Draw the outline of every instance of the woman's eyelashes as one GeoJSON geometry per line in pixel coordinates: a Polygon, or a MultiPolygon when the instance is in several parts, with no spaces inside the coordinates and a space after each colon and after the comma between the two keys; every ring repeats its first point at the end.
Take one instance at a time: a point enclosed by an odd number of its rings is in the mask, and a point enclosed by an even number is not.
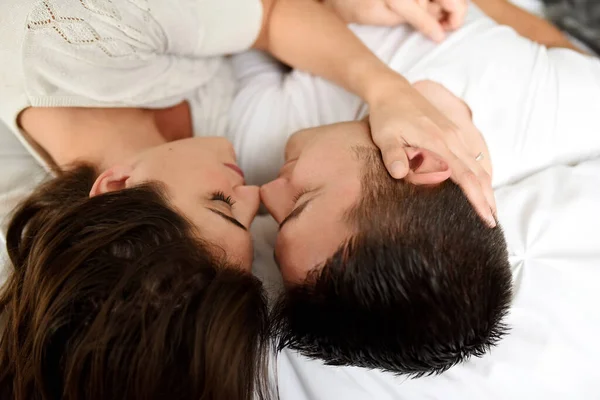
{"type": "Polygon", "coordinates": [[[235,200],[234,202],[231,196],[229,196],[225,195],[225,193],[221,191],[220,191],[213,193],[211,201],[220,201],[225,203],[231,207],[233,207],[235,203],[235,200]]]}

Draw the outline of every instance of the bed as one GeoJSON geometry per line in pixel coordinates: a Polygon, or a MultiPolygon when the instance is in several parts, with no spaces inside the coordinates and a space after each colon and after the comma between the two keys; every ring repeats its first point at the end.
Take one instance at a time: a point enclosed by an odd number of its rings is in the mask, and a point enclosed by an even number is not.
{"type": "MultiPolygon", "coordinates": [[[[550,168],[511,185],[496,189],[499,217],[507,235],[515,286],[515,297],[508,320],[512,332],[489,355],[455,367],[442,375],[412,380],[386,373],[346,367],[329,367],[286,350],[278,358],[278,385],[282,400],[378,399],[411,400],[533,400],[600,399],[600,369],[596,366],[600,357],[600,268],[600,158],[575,165],[563,165],[550,168]]],[[[5,127],[0,126],[0,220],[4,219],[19,199],[45,177],[44,172],[5,127]]],[[[259,216],[251,228],[255,239],[255,271],[264,280],[268,291],[276,291],[281,282],[271,257],[276,226],[271,217],[259,216]]],[[[519,4],[537,13],[542,10],[537,0],[519,0],[519,4]]],[[[4,245],[0,257],[4,257],[4,245]]]]}

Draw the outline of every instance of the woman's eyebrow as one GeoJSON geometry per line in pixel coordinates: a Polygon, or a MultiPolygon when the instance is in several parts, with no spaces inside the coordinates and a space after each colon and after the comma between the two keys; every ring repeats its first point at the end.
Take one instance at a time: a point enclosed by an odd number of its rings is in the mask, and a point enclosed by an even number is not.
{"type": "Polygon", "coordinates": [[[247,231],[247,228],[237,220],[236,219],[225,214],[215,209],[209,208],[207,207],[208,210],[218,215],[230,223],[244,230],[245,231],[247,231]]]}

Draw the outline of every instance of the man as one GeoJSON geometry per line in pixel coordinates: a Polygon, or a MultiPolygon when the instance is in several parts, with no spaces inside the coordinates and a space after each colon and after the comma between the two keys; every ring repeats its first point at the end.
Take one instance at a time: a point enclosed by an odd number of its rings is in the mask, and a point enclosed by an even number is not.
{"type": "MultiPolygon", "coordinates": [[[[481,355],[507,331],[502,321],[511,299],[511,277],[502,230],[488,228],[478,218],[456,186],[445,181],[452,171],[438,155],[417,147],[407,149],[410,182],[427,184],[419,187],[395,181],[387,175],[365,122],[345,123],[301,131],[288,139],[280,133],[362,118],[367,114],[359,99],[304,73],[287,71],[261,55],[249,54],[236,58],[236,69],[243,83],[236,102],[247,105],[237,129],[250,130],[244,140],[236,143],[242,165],[253,182],[275,178],[272,166],[282,163],[278,157],[265,154],[263,147],[248,140],[255,133],[271,143],[274,154],[285,149],[285,162],[277,178],[261,188],[262,200],[281,227],[274,250],[288,289],[275,308],[275,326],[283,345],[335,365],[354,365],[416,375],[441,372],[470,356],[481,355]]],[[[461,140],[490,175],[494,164],[493,183],[498,187],[553,164],[575,162],[600,154],[600,140],[594,118],[600,111],[600,61],[559,47],[573,47],[556,29],[500,0],[481,0],[476,3],[496,21],[513,24],[516,31],[552,49],[539,45],[492,21],[475,8],[470,11],[466,25],[438,46],[405,29],[354,28],[363,41],[394,69],[406,75],[419,91],[461,127],[461,140]]]]}

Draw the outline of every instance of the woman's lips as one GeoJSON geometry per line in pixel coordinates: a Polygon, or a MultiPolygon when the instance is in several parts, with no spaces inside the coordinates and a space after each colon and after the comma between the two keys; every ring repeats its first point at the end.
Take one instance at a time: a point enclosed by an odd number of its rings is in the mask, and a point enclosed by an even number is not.
{"type": "Polygon", "coordinates": [[[245,178],[243,171],[237,166],[238,165],[226,163],[225,166],[231,169],[241,176],[243,178],[245,178]]]}

